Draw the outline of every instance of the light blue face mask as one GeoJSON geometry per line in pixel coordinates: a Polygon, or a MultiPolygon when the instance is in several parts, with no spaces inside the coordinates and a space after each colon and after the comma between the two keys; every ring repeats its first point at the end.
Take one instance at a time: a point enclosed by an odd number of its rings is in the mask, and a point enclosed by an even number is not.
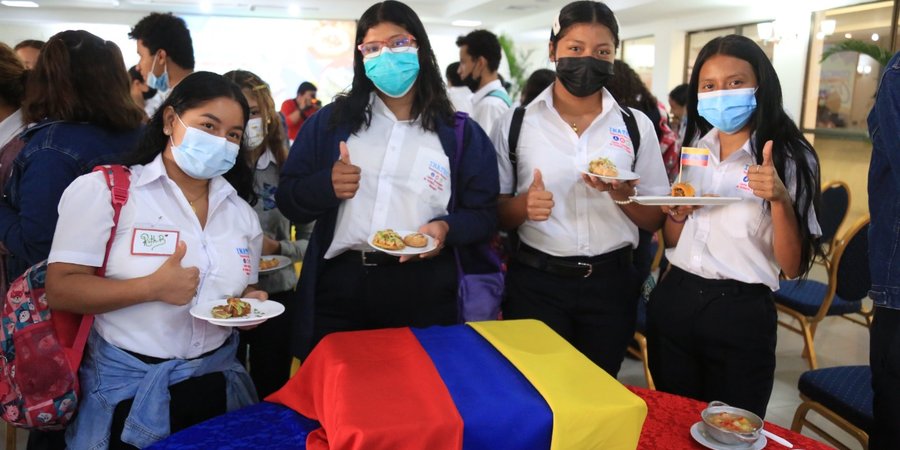
{"type": "Polygon", "coordinates": [[[176,115],[179,121],[186,130],[179,145],[175,145],[172,140],[172,151],[175,162],[179,168],[192,178],[204,180],[210,179],[224,174],[234,166],[239,150],[239,145],[228,141],[223,137],[218,137],[193,127],[189,127],[176,115]]]}
{"type": "Polygon", "coordinates": [[[705,119],[712,125],[724,133],[733,134],[744,127],[755,111],[757,104],[755,96],[756,88],[745,88],[743,89],[728,89],[709,92],[699,93],[697,108],[699,115],[705,119]]]}
{"type": "Polygon", "coordinates": [[[151,66],[151,70],[149,72],[146,80],[148,87],[155,89],[163,93],[167,92],[169,89],[169,84],[167,68],[164,69],[163,74],[157,77],[154,73],[156,58],[155,55],[151,66]]]}
{"type": "Polygon", "coordinates": [[[389,96],[395,98],[401,97],[410,91],[419,73],[419,65],[417,53],[417,49],[412,47],[406,47],[392,51],[388,47],[384,47],[379,55],[366,58],[364,62],[365,72],[367,76],[380,91],[389,96]]]}

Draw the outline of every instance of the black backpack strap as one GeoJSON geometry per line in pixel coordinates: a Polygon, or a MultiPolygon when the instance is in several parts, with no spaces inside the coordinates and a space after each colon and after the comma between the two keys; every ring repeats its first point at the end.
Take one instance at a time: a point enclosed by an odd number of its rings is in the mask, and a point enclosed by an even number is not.
{"type": "Polygon", "coordinates": [[[626,107],[622,107],[622,116],[632,144],[634,152],[634,159],[632,164],[631,171],[634,172],[637,160],[639,147],[640,147],[641,135],[633,111],[626,107]]]}
{"type": "Polygon", "coordinates": [[[514,111],[508,137],[508,142],[509,150],[508,155],[512,167],[513,183],[514,194],[518,186],[517,159],[517,145],[521,131],[525,110],[525,106],[519,106],[514,111]]]}

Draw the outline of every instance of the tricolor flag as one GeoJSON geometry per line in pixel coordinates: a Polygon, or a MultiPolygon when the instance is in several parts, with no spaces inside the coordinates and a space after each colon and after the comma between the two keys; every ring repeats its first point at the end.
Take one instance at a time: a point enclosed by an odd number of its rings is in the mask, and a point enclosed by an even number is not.
{"type": "Polygon", "coordinates": [[[282,404],[322,424],[307,436],[307,450],[389,448],[394,449],[535,450],[560,449],[635,449],[647,411],[646,404],[542,323],[534,320],[507,320],[422,329],[403,328],[335,333],[323,338],[287,385],[265,400],[282,404]]]}
{"type": "Polygon", "coordinates": [[[681,166],[700,166],[704,167],[708,165],[709,155],[709,150],[704,148],[682,147],[681,160],[681,166]]]}

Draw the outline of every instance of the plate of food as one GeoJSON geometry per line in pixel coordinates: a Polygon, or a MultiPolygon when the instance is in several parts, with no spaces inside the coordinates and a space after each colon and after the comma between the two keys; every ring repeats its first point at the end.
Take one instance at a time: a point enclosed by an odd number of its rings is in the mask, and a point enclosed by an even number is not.
{"type": "Polygon", "coordinates": [[[370,236],[368,241],[371,246],[376,249],[395,256],[414,255],[426,253],[434,249],[436,247],[433,237],[415,231],[386,229],[377,231],[370,236]]]}
{"type": "Polygon", "coordinates": [[[190,314],[194,317],[207,321],[215,325],[228,327],[256,325],[284,313],[284,306],[279,302],[272,300],[263,301],[252,298],[244,298],[231,297],[211,302],[203,302],[191,307],[190,314]]]}
{"type": "Polygon", "coordinates": [[[281,255],[267,255],[261,257],[259,265],[259,272],[264,273],[273,272],[279,270],[292,264],[292,261],[289,257],[281,255]]]}
{"type": "Polygon", "coordinates": [[[657,206],[714,206],[725,205],[741,201],[741,197],[696,196],[696,189],[689,183],[675,183],[672,187],[671,195],[665,196],[637,196],[631,197],[635,202],[642,205],[657,206]]]}
{"type": "Polygon", "coordinates": [[[640,179],[639,175],[631,171],[617,168],[613,162],[607,158],[597,158],[590,162],[587,170],[581,170],[581,173],[600,179],[606,183],[610,183],[614,181],[627,181],[640,179]]]}
{"type": "Polygon", "coordinates": [[[759,450],[765,448],[768,440],[763,434],[755,442],[751,443],[728,444],[720,442],[711,437],[707,432],[702,421],[697,421],[690,429],[690,433],[693,439],[703,446],[710,449],[717,450],[759,450]]]}

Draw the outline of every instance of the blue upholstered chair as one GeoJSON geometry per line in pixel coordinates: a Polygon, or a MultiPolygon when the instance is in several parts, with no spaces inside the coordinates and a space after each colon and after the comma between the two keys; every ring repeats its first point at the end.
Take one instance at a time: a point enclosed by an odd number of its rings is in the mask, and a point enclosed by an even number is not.
{"type": "Polygon", "coordinates": [[[799,433],[805,425],[840,450],[849,448],[807,418],[808,411],[812,410],[848,433],[860,442],[864,449],[868,448],[868,432],[873,426],[873,392],[871,384],[871,371],[869,366],[843,366],[808,371],[801,375],[798,386],[803,403],[799,405],[795,413],[791,429],[799,433]]]}
{"type": "Polygon", "coordinates": [[[869,216],[865,215],[835,245],[834,256],[828,268],[828,283],[824,284],[813,280],[781,280],[780,289],[773,294],[777,309],[799,321],[799,328],[791,323],[779,319],[779,324],[803,336],[805,344],[804,356],[809,358],[810,369],[817,369],[817,363],[813,339],[818,325],[826,316],[842,316],[855,313],[863,314],[862,300],[867,297],[871,282],[869,273],[868,254],[868,234],[869,216]]]}
{"type": "Polygon", "coordinates": [[[848,185],[841,181],[833,181],[824,185],[821,194],[821,209],[818,217],[822,232],[821,240],[825,246],[825,258],[824,262],[826,266],[835,249],[835,241],[837,233],[845,219],[849,210],[850,200],[850,194],[848,185]]]}
{"type": "MultiPolygon", "coordinates": [[[[655,391],[655,385],[651,374],[649,368],[647,356],[647,340],[645,336],[647,309],[645,300],[645,296],[649,296],[649,292],[655,285],[660,273],[650,280],[648,285],[646,281],[642,289],[641,298],[638,303],[638,308],[636,326],[633,340],[627,349],[630,354],[643,362],[643,366],[648,388],[655,391]]],[[[650,276],[654,277],[654,273],[658,270],[664,253],[665,247],[663,243],[662,231],[661,230],[656,233],[655,239],[652,241],[654,256],[651,266],[651,272],[650,276]]]]}

